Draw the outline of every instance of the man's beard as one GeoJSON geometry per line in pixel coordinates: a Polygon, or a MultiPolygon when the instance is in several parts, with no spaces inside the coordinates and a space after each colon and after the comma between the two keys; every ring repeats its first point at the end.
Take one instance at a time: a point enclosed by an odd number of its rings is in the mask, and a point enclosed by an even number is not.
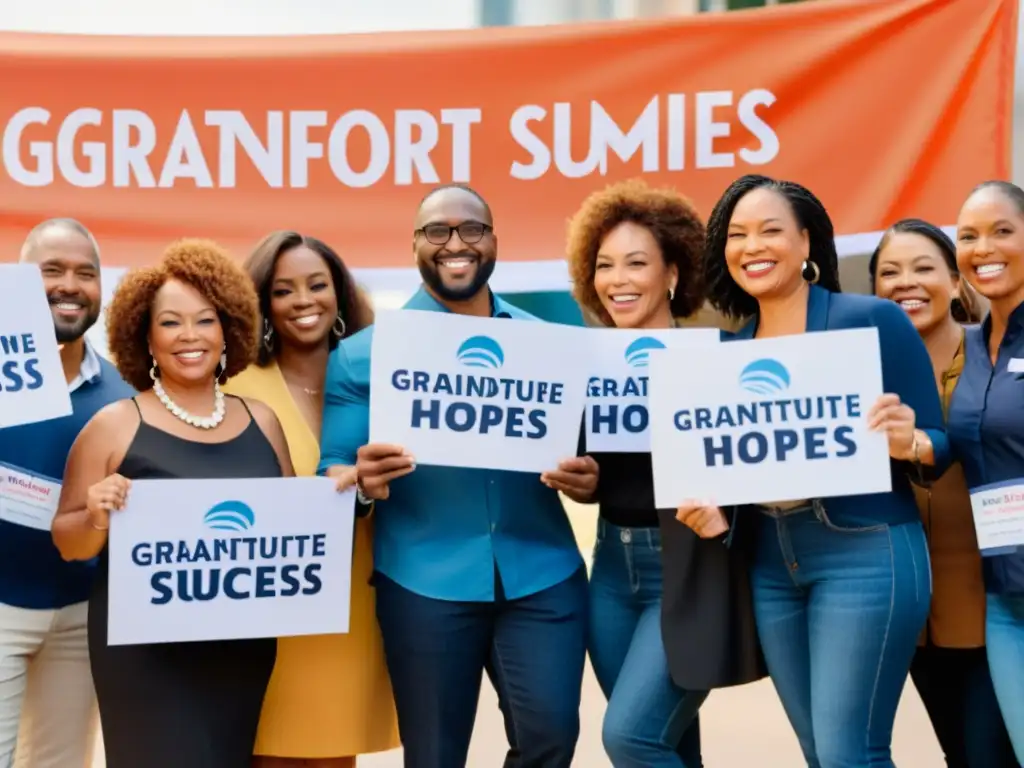
{"type": "Polygon", "coordinates": [[[89,329],[97,322],[100,312],[99,305],[87,305],[85,314],[78,320],[71,322],[54,318],[54,324],[55,332],[58,343],[63,344],[74,342],[82,338],[89,329]]]}
{"type": "Polygon", "coordinates": [[[445,285],[436,266],[433,262],[419,262],[418,267],[424,283],[441,299],[454,302],[465,301],[474,297],[486,286],[495,268],[496,260],[492,258],[478,260],[475,274],[469,284],[455,288],[445,285]]]}

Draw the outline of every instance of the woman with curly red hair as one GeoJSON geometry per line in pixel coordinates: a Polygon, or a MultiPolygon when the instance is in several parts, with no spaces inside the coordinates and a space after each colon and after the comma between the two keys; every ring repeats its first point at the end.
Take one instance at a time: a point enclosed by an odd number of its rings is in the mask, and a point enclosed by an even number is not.
{"type": "MultiPolygon", "coordinates": [[[[589,651],[595,674],[609,702],[603,725],[603,744],[614,768],[699,768],[701,761],[698,710],[711,689],[750,682],[765,675],[756,640],[744,561],[724,540],[702,540],[675,519],[675,509],[656,509],[650,453],[598,453],[591,454],[600,466],[598,490],[599,517],[590,584],[589,651]]],[[[640,180],[617,183],[588,197],[570,224],[567,254],[577,302],[605,326],[634,329],[667,329],[700,310],[703,304],[701,261],[706,231],[692,204],[672,189],[652,189],[640,180]]]]}
{"type": "Polygon", "coordinates": [[[276,639],[107,646],[107,539],[111,513],[123,508],[132,479],[206,479],[292,476],[293,470],[282,429],[274,413],[263,404],[222,394],[219,382],[242,371],[257,357],[258,301],[249,276],[212,242],[186,239],[170,246],[158,265],[129,273],[118,287],[107,314],[108,346],[122,376],[141,394],[100,410],[80,433],[68,457],[59,507],[52,529],[55,543],[66,560],[100,559],[89,609],[89,648],[108,768],[249,768],[261,707],[276,657],[276,639]]]}

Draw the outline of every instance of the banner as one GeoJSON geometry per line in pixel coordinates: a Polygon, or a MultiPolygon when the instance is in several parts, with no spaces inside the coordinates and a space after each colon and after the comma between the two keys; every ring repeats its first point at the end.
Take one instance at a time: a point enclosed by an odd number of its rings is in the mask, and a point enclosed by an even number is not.
{"type": "Polygon", "coordinates": [[[656,507],[668,509],[693,499],[723,505],[779,502],[891,491],[891,472],[886,435],[868,430],[867,414],[883,391],[878,331],[872,328],[810,333],[769,339],[726,342],[700,351],[699,375],[694,376],[693,354],[686,350],[657,350],[650,353],[650,396],[652,461],[656,507]]]}
{"type": "Polygon", "coordinates": [[[344,633],[348,632],[355,501],[355,490],[338,493],[332,480],[325,478],[266,478],[262,479],[134,480],[124,509],[111,515],[109,542],[109,592],[108,645],[123,645],[344,633]]]}
{"type": "Polygon", "coordinates": [[[585,416],[586,448],[588,452],[616,453],[649,453],[651,449],[648,406],[649,360],[651,351],[665,348],[694,350],[690,375],[702,375],[699,355],[702,348],[719,343],[720,331],[713,329],[632,330],[594,328],[588,334],[588,368],[592,373],[588,383],[585,416]]]}
{"type": "Polygon", "coordinates": [[[373,289],[418,281],[409,253],[413,213],[424,192],[439,182],[469,182],[492,203],[501,244],[497,290],[562,290],[569,285],[563,257],[566,221],[590,192],[612,181],[638,175],[685,192],[705,216],[733,178],[751,172],[796,180],[810,187],[827,206],[842,237],[875,232],[910,214],[949,226],[970,187],[983,179],[1009,177],[1017,0],[836,0],[795,4],[757,11],[581,25],[340,36],[157,38],[0,34],[0,130],[4,136],[0,178],[0,253],[13,260],[30,226],[50,216],[76,216],[95,232],[109,266],[150,263],[170,240],[185,235],[215,238],[242,258],[270,228],[294,228],[332,243],[373,289]]]}
{"type": "Polygon", "coordinates": [[[67,415],[72,412],[69,392],[61,361],[52,318],[39,266],[33,265],[0,265],[0,428],[42,421],[67,415]]]}
{"type": "Polygon", "coordinates": [[[372,340],[369,442],[400,445],[415,458],[416,464],[543,473],[557,468],[559,461],[577,455],[586,391],[589,329],[527,320],[473,317],[448,313],[390,309],[377,314],[372,340]]]}

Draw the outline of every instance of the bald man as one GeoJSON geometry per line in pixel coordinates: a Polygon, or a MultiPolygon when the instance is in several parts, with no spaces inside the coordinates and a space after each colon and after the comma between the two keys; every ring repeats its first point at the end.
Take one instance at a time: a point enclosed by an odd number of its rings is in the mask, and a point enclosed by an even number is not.
{"type": "MultiPolygon", "coordinates": [[[[87,603],[95,563],[65,563],[53,545],[45,513],[30,523],[5,517],[0,506],[0,768],[48,768],[87,768],[92,762],[95,709],[87,646],[87,603]]],[[[21,476],[60,484],[68,451],[84,424],[105,404],[134,395],[113,367],[91,348],[84,336],[99,318],[102,298],[99,253],[94,236],[80,223],[72,219],[50,219],[33,228],[22,247],[21,262],[40,266],[74,412],[68,416],[32,424],[0,429],[0,465],[21,476]]]]}

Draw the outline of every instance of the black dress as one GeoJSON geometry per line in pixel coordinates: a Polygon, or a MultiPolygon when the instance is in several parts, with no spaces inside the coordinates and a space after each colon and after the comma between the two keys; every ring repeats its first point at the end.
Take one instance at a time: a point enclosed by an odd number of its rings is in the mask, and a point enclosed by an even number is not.
{"type": "MultiPolygon", "coordinates": [[[[723,539],[702,539],[675,518],[675,509],[655,509],[651,455],[643,453],[597,453],[591,455],[600,464],[598,498],[603,516],[615,525],[657,524],[661,532],[663,584],[661,622],[664,647],[673,683],[686,690],[710,690],[749,683],[765,677],[767,673],[756,631],[748,571],[749,543],[736,538],[727,547],[723,539]]],[[[741,526],[739,533],[752,527],[741,526]]]]}
{"type": "MultiPolygon", "coordinates": [[[[97,695],[108,768],[250,768],[262,701],[275,664],[277,639],[193,642],[107,647],[108,563],[106,548],[101,554],[89,607],[88,634],[91,668],[97,695]]],[[[209,444],[190,441],[152,427],[143,419],[118,471],[128,479],[197,479],[281,477],[281,469],[276,453],[250,414],[250,424],[240,435],[224,443],[209,444]]]]}

